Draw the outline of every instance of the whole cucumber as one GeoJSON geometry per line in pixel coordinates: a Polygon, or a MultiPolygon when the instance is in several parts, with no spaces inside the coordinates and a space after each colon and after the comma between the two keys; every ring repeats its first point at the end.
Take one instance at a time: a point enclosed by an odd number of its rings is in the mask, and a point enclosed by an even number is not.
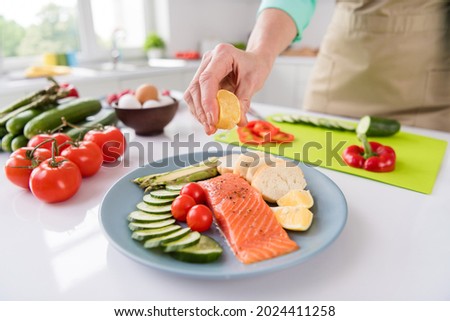
{"type": "Polygon", "coordinates": [[[2,138],[1,142],[1,146],[2,150],[8,152],[12,152],[11,143],[13,139],[14,139],[16,135],[9,133],[2,138]]]}
{"type": "Polygon", "coordinates": [[[115,110],[108,110],[104,109],[92,117],[94,118],[88,121],[80,123],[74,124],[78,127],[63,131],[74,140],[82,139],[86,133],[90,130],[99,126],[114,125],[117,123],[118,119],[115,110]]]}
{"type": "Polygon", "coordinates": [[[14,151],[15,151],[20,148],[23,147],[27,146],[28,140],[24,135],[20,135],[15,137],[14,137],[11,142],[11,150],[14,151]]]}
{"type": "Polygon", "coordinates": [[[92,115],[97,113],[102,109],[101,102],[97,99],[81,98],[83,99],[75,99],[67,103],[59,105],[59,106],[53,109],[46,111],[35,117],[25,125],[24,132],[25,137],[30,138],[38,134],[55,130],[59,126],[62,124],[62,117],[69,123],[76,123],[81,121],[92,115]]]}
{"type": "Polygon", "coordinates": [[[29,121],[35,117],[43,112],[43,110],[39,109],[31,109],[22,112],[16,116],[8,120],[5,126],[8,132],[14,134],[19,134],[23,133],[23,130],[28,121],[29,121]]]}

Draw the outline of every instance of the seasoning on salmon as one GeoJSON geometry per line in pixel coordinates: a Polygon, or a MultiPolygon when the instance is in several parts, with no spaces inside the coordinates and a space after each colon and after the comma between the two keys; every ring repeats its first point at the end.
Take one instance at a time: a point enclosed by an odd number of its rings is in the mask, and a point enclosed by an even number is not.
{"type": "Polygon", "coordinates": [[[205,181],[199,182],[204,189],[207,195],[208,203],[212,210],[219,226],[236,256],[242,262],[248,264],[272,258],[289,253],[299,248],[297,244],[289,238],[287,233],[278,222],[271,209],[263,199],[260,193],[257,191],[244,179],[234,174],[228,173],[205,181]]]}

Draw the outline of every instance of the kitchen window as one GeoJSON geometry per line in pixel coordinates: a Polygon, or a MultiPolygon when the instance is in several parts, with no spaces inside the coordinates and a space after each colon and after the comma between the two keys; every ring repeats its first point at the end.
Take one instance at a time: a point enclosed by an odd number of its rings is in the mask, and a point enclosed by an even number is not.
{"type": "Polygon", "coordinates": [[[119,51],[121,55],[129,57],[145,56],[142,47],[145,36],[151,25],[151,1],[134,0],[13,0],[6,6],[0,6],[0,60],[3,56],[3,69],[42,63],[44,53],[75,53],[78,60],[82,62],[96,61],[110,57],[113,50],[119,51]]]}

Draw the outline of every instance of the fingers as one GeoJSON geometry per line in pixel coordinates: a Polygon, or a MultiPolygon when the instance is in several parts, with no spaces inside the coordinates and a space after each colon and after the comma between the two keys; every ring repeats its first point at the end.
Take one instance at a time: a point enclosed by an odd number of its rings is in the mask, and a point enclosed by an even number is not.
{"type": "Polygon", "coordinates": [[[185,93],[184,98],[188,105],[191,112],[200,122],[204,126],[206,134],[213,134],[216,130],[215,126],[218,121],[218,117],[219,109],[216,98],[217,91],[220,89],[220,84],[223,79],[229,75],[232,70],[233,60],[233,53],[230,45],[222,44],[217,46],[213,51],[208,53],[203,57],[202,62],[197,72],[185,93]]]}

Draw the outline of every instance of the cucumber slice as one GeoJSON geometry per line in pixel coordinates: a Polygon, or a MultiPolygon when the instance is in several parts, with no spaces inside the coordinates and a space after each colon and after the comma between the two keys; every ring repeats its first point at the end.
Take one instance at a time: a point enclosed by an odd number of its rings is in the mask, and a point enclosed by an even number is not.
{"type": "Polygon", "coordinates": [[[147,194],[143,197],[143,201],[148,204],[153,205],[166,205],[171,204],[174,198],[156,198],[149,194],[147,194]]]}
{"type": "Polygon", "coordinates": [[[133,231],[143,229],[155,229],[165,227],[171,225],[175,223],[175,219],[166,219],[166,220],[154,222],[132,222],[128,224],[129,229],[133,231]]]}
{"type": "Polygon", "coordinates": [[[178,196],[181,193],[178,191],[172,191],[161,189],[163,190],[154,190],[150,192],[150,195],[156,198],[160,198],[167,199],[167,198],[172,199],[178,196]]]}
{"type": "Polygon", "coordinates": [[[141,202],[137,204],[137,208],[142,211],[145,212],[153,214],[167,214],[171,212],[171,206],[170,204],[166,205],[158,206],[160,205],[151,205],[144,202],[141,202]]]}
{"type": "Polygon", "coordinates": [[[357,134],[363,134],[369,137],[382,137],[391,136],[395,134],[400,130],[401,126],[397,120],[380,118],[371,116],[363,116],[360,120],[357,126],[356,131],[357,134]]]}
{"type": "Polygon", "coordinates": [[[170,225],[168,226],[156,229],[147,229],[134,231],[131,236],[134,239],[140,241],[150,238],[158,237],[166,235],[174,232],[182,228],[181,227],[180,225],[170,225]]]}
{"type": "Polygon", "coordinates": [[[187,184],[176,184],[174,185],[166,185],[166,190],[171,191],[181,191],[181,189],[187,184]]]}
{"type": "Polygon", "coordinates": [[[190,228],[186,227],[187,228],[183,228],[164,236],[148,239],[144,244],[145,249],[146,248],[154,248],[160,246],[160,245],[163,241],[168,242],[174,241],[179,239],[185,236],[191,231],[190,228]]]}
{"type": "Polygon", "coordinates": [[[179,260],[192,263],[207,263],[212,262],[218,259],[222,255],[223,251],[222,247],[214,240],[208,236],[202,235],[198,243],[194,245],[187,247],[183,248],[172,253],[171,254],[173,257],[179,260]]]}
{"type": "Polygon", "coordinates": [[[127,217],[129,221],[138,221],[153,222],[160,221],[171,218],[173,214],[152,214],[141,211],[133,211],[127,217]]]}
{"type": "Polygon", "coordinates": [[[283,122],[292,123],[294,123],[294,121],[291,116],[287,115],[283,116],[281,118],[283,122]]]}
{"type": "Polygon", "coordinates": [[[195,244],[198,243],[199,239],[200,239],[201,235],[200,233],[195,231],[188,234],[180,239],[174,241],[166,242],[162,242],[161,244],[162,248],[163,246],[164,252],[173,252],[181,249],[195,244]]]}

